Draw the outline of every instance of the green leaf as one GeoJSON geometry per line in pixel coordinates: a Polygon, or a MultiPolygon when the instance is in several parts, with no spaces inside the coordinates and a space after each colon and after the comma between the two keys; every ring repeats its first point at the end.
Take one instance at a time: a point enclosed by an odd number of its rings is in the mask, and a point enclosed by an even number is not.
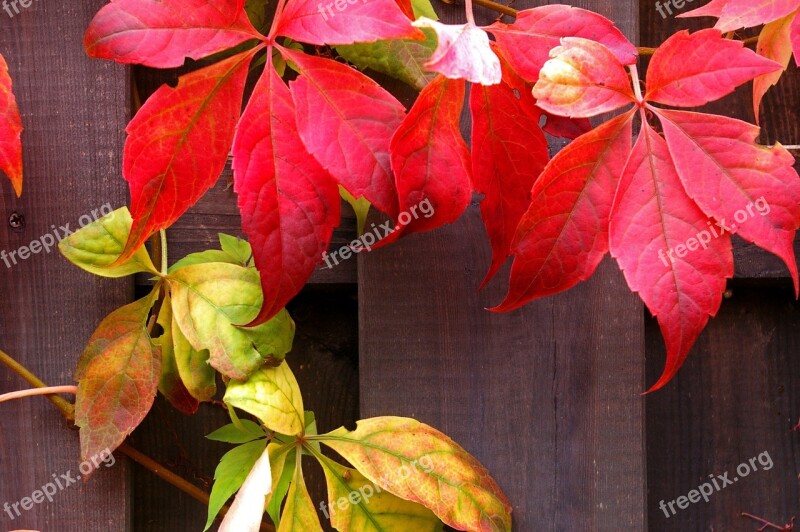
{"type": "Polygon", "coordinates": [[[171,324],[175,362],[180,376],[189,393],[200,402],[210,401],[216,393],[216,371],[208,364],[209,356],[208,350],[196,351],[185,337],[173,315],[173,320],[171,324]]]}
{"type": "Polygon", "coordinates": [[[261,31],[266,30],[265,23],[267,18],[266,15],[266,9],[269,3],[268,0],[246,0],[245,5],[245,10],[252,25],[257,29],[261,31]]]}
{"type": "Polygon", "coordinates": [[[156,287],[149,296],[116,310],[102,321],[90,339],[78,362],[75,378],[78,382],[75,411],[75,424],[80,427],[81,454],[84,460],[104,452],[115,450],[139,424],[151,408],[158,388],[161,361],[160,349],[154,346],[147,331],[146,324],[150,310],[158,295],[160,287],[156,287]]]}
{"type": "Polygon", "coordinates": [[[222,233],[218,235],[220,241],[221,249],[231,257],[235,262],[234,263],[244,266],[254,266],[252,249],[249,243],[246,241],[233,236],[222,233]]]}
{"type": "Polygon", "coordinates": [[[238,444],[247,443],[254,440],[267,437],[259,425],[249,420],[240,420],[240,424],[246,429],[244,431],[235,424],[231,423],[222,427],[207,435],[206,438],[210,440],[234,444],[238,444]]]}
{"type": "Polygon", "coordinates": [[[254,415],[270,430],[286,435],[293,436],[301,433],[304,428],[304,418],[303,401],[298,384],[288,365],[284,362],[278,367],[262,368],[253,374],[248,380],[243,382],[234,380],[230,381],[224,397],[226,403],[254,415]]]}
{"type": "Polygon", "coordinates": [[[435,78],[436,73],[426,69],[424,65],[431,57],[436,48],[438,42],[434,31],[429,28],[422,28],[425,40],[413,40],[407,39],[378,41],[373,43],[362,43],[336,47],[337,52],[360,69],[370,68],[375,71],[385,74],[404,82],[418,90],[422,89],[435,78]]]}
{"type": "Polygon", "coordinates": [[[126,244],[132,223],[132,219],[127,207],[123,207],[117,210],[77,231],[59,243],[59,250],[69,261],[86,271],[102,277],[117,278],[143,272],[159,275],[159,271],[155,268],[144,245],[139,249],[130,260],[119,266],[109,268],[121,254],[126,244]]]}
{"type": "Polygon", "coordinates": [[[282,444],[271,443],[268,447],[272,467],[273,479],[273,491],[267,505],[267,511],[273,523],[277,525],[280,523],[280,515],[282,503],[288,492],[293,474],[297,453],[293,452],[296,448],[294,443],[282,444]]]}
{"type": "Polygon", "coordinates": [[[323,467],[328,489],[328,503],[322,510],[337,530],[344,532],[383,532],[388,531],[441,532],[442,524],[433,512],[421,505],[395,496],[371,482],[355,469],[347,468],[318,453],[317,458],[323,467]]]}
{"type": "Polygon", "coordinates": [[[416,18],[425,17],[432,20],[438,21],[439,18],[432,5],[430,0],[411,0],[412,6],[413,11],[416,18]]]}
{"type": "Polygon", "coordinates": [[[266,440],[262,439],[236,447],[224,455],[216,469],[214,476],[215,481],[210,496],[206,526],[204,530],[208,530],[222,507],[236,492],[242,485],[258,459],[266,448],[266,440]]]}
{"type": "Polygon", "coordinates": [[[233,264],[246,267],[253,267],[252,251],[249,243],[232,236],[220,233],[219,237],[221,248],[218,250],[214,249],[190,254],[177,262],[173,266],[169,268],[169,274],[186,267],[199,264],[216,263],[224,263],[233,264]]]}
{"type": "Polygon", "coordinates": [[[242,381],[267,362],[278,363],[290,351],[294,335],[295,324],[284,309],[270,321],[255,328],[244,328],[239,325],[250,323],[258,314],[263,299],[258,271],[253,269],[226,263],[210,263],[188,266],[174,272],[167,278],[171,290],[174,318],[187,340],[196,351],[207,349],[210,353],[209,364],[227,377],[242,381]]]}
{"type": "Polygon", "coordinates": [[[154,344],[160,346],[162,359],[159,390],[170,402],[175,408],[187,415],[193,415],[199,407],[199,401],[191,395],[182,381],[176,362],[172,330],[173,317],[169,295],[166,295],[162,303],[157,322],[162,328],[164,332],[162,336],[153,340],[154,344]]]}
{"type": "Polygon", "coordinates": [[[294,474],[284,509],[277,532],[314,532],[322,530],[315,506],[308,492],[302,473],[302,461],[298,455],[295,463],[294,474]]]}
{"type": "Polygon", "coordinates": [[[413,419],[389,417],[358,421],[355,432],[342,428],[321,436],[308,438],[312,441],[320,441],[334,450],[349,462],[368,479],[385,490],[403,499],[419,503],[432,510],[445,524],[460,530],[486,530],[511,531],[511,506],[499,487],[485,468],[462,448],[442,433],[413,419]]]}

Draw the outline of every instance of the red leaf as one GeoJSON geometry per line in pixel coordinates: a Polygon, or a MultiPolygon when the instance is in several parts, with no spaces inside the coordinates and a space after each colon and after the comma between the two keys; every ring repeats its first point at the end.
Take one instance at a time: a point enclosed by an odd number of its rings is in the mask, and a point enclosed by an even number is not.
{"type": "Polygon", "coordinates": [[[516,71],[527,81],[535,82],[541,68],[548,59],[550,50],[558,45],[561,38],[572,36],[593,40],[607,46],[623,65],[636,64],[638,53],[636,48],[608,19],[590,11],[563,5],[549,5],[521,11],[512,25],[496,22],[486,29],[493,34],[502,53],[516,71]]]}
{"type": "Polygon", "coordinates": [[[723,32],[758,26],[778,19],[790,14],[800,8],[800,0],[729,0],[722,9],[715,27],[723,32]]]}
{"type": "Polygon", "coordinates": [[[592,130],[592,126],[591,121],[587,118],[569,118],[547,113],[544,113],[546,117],[546,121],[543,127],[545,132],[553,136],[573,140],[592,130]]]}
{"type": "Polygon", "coordinates": [[[256,50],[252,50],[182,77],[177,87],[162,86],[143,106],[127,127],[128,137],[125,147],[123,171],[131,191],[131,211],[134,221],[126,247],[118,262],[126,261],[152,234],[171,225],[215,183],[225,166],[239,116],[249,63],[256,50]]]}
{"type": "Polygon", "coordinates": [[[296,110],[298,131],[308,151],[356,198],[363,196],[379,209],[393,217],[397,215],[398,203],[389,155],[389,143],[393,134],[402,121],[405,111],[402,104],[375,82],[359,72],[338,62],[281,48],[281,52],[299,68],[301,74],[290,86],[296,110]]]}
{"type": "Polygon", "coordinates": [[[636,101],[631,84],[623,66],[605,46],[583,38],[566,37],[561,40],[562,44],[552,50],[551,57],[541,69],[538,81],[533,89],[533,94],[537,99],[537,105],[547,112],[569,117],[587,118],[607,112],[611,112],[636,101]]]}
{"type": "Polygon", "coordinates": [[[798,289],[798,273],[794,255],[793,244],[796,230],[800,225],[800,179],[793,167],[794,159],[782,146],[766,147],[755,143],[760,131],[758,127],[738,120],[720,116],[678,111],[653,109],[661,120],[673,159],[686,191],[706,214],[715,218],[732,232],[775,254],[785,262],[794,280],[796,293],[798,289]]]}
{"type": "Polygon", "coordinates": [[[417,100],[391,140],[391,163],[396,177],[400,208],[397,226],[390,239],[384,238],[381,244],[387,244],[404,233],[426,231],[457,220],[469,204],[472,193],[470,171],[471,166],[469,152],[459,127],[465,94],[465,82],[461,80],[451,80],[439,75],[420,94],[417,100]],[[420,205],[433,214],[422,216],[419,210],[420,205]]]}
{"type": "Polygon", "coordinates": [[[529,205],[531,188],[549,159],[548,144],[538,122],[541,113],[536,107],[530,92],[521,93],[518,98],[514,90],[504,83],[492,86],[475,85],[471,88],[470,103],[473,123],[472,132],[472,169],[475,190],[485,195],[481,205],[481,212],[493,250],[492,264],[484,280],[484,285],[493,277],[509,255],[512,241],[518,224],[529,205]]]}
{"type": "Polygon", "coordinates": [[[732,245],[728,234],[712,237],[714,224],[686,194],[671,159],[666,142],[646,123],[634,147],[620,182],[610,222],[610,249],[620,266],[631,289],[639,294],[660,325],[667,347],[667,362],[663,375],[650,391],[655,391],[667,383],[678,370],[709,318],[715,315],[720,305],[727,278],[733,275],[732,245]],[[701,234],[708,237],[700,243],[701,234]]]}
{"type": "Polygon", "coordinates": [[[511,272],[509,293],[504,302],[492,311],[511,311],[534,299],[566,290],[591,276],[608,250],[608,224],[617,184],[631,150],[633,114],[629,112],[602,125],[572,142],[554,157],[534,185],[532,192],[532,202],[517,228],[512,251],[515,257],[511,272]]]}
{"type": "Polygon", "coordinates": [[[705,16],[717,18],[721,16],[723,9],[729,0],[712,0],[705,5],[694,10],[677,15],[678,18],[701,17],[705,16]]]}
{"type": "Polygon", "coordinates": [[[764,26],[760,34],[756,50],[759,55],[774,61],[782,66],[782,70],[760,76],[754,79],[753,94],[754,115],[758,124],[760,116],[759,110],[761,101],[768,90],[778,82],[788,66],[792,56],[791,32],[793,23],[796,17],[792,15],[772,22],[764,26]]]}
{"type": "Polygon", "coordinates": [[[343,45],[393,39],[423,39],[425,34],[413,27],[409,19],[394,0],[321,0],[317,2],[310,0],[289,0],[273,31],[275,35],[288,37],[294,40],[316,45],[343,45]]]}
{"type": "Polygon", "coordinates": [[[261,273],[264,301],[261,311],[250,325],[265,323],[281,310],[304,286],[329,246],[333,230],[339,219],[340,200],[337,186],[333,179],[306,150],[296,130],[294,105],[289,90],[272,66],[268,66],[258,83],[238,127],[233,149],[235,185],[242,217],[243,228],[252,246],[256,265],[261,273]]]}
{"type": "Polygon", "coordinates": [[[248,40],[263,38],[251,24],[244,9],[244,0],[113,0],[97,13],[84,35],[84,45],[89,56],[97,58],[112,59],[121,63],[136,63],[157,68],[169,68],[183,65],[185,58],[199,59],[235,46],[248,40]]]}
{"type": "Polygon", "coordinates": [[[101,322],[89,342],[78,363],[75,376],[79,382],[75,410],[75,422],[80,428],[81,454],[84,459],[98,455],[104,451],[114,451],[141,422],[151,408],[158,389],[161,362],[160,349],[153,346],[146,328],[146,322],[157,292],[148,297],[118,309],[101,322]]]}
{"type": "Polygon", "coordinates": [[[780,65],[768,59],[759,56],[745,47],[741,41],[723,38],[719,30],[707,29],[690,34],[686,31],[679,32],[668,39],[654,54],[647,73],[647,89],[646,100],[682,107],[700,106],[731,93],[737,86],[764,74],[781,69],[780,65]]]}
{"type": "Polygon", "coordinates": [[[23,178],[21,137],[22,127],[20,113],[12,89],[12,81],[8,72],[8,67],[4,57],[0,53],[0,171],[6,174],[10,179],[17,197],[21,196],[23,178]]]}

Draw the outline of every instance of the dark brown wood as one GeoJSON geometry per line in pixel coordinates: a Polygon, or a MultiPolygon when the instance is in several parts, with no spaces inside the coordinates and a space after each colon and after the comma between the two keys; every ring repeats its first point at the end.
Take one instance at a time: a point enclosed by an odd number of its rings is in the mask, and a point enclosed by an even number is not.
{"type": "MultiPolygon", "coordinates": [[[[34,2],[12,18],[0,10],[0,51],[8,60],[24,122],[25,193],[20,201],[15,198],[4,177],[0,178],[0,250],[16,251],[66,223],[75,230],[81,217],[108,204],[117,207],[125,203],[125,184],[120,175],[123,133],[129,110],[127,69],[108,62],[88,59],[82,47],[83,31],[104,0],[88,0],[80,2],[34,2]],[[10,231],[8,220],[14,211],[25,218],[25,228],[19,232],[10,231]]],[[[0,261],[0,346],[50,384],[71,384],[75,362],[96,325],[115,307],[132,300],[132,280],[100,280],[68,264],[57,251],[37,254],[9,269],[0,261]]],[[[68,429],[59,412],[48,402],[40,398],[0,405],[0,504],[17,502],[53,480],[53,475],[79,474],[78,433],[68,429]]],[[[130,504],[126,462],[120,458],[112,468],[102,468],[90,480],[71,485],[13,520],[0,508],[0,529],[62,530],[130,530],[130,504]]],[[[0,366],[0,392],[25,388],[23,381],[0,366]]]]}
{"type": "MultiPolygon", "coordinates": [[[[800,516],[800,488],[798,482],[800,447],[800,434],[791,431],[798,421],[800,400],[797,383],[800,378],[800,365],[797,354],[800,350],[800,308],[789,290],[777,288],[767,290],[734,287],[731,299],[725,301],[719,316],[711,322],[674,381],[665,389],[647,398],[649,532],[672,531],[741,530],[750,531],[758,528],[755,523],[738,517],[741,512],[748,512],[781,524],[787,523],[792,516],[800,516]],[[667,504],[710,480],[708,475],[723,476],[727,471],[729,480],[740,479],[712,495],[709,502],[700,501],[667,517],[658,505],[663,500],[667,504]],[[762,454],[764,464],[775,464],[768,470],[756,460],[758,471],[750,471],[745,478],[735,471],[738,465],[762,454]]],[[[662,369],[665,355],[660,333],[654,321],[648,321],[648,380],[653,383],[662,369]]]]}
{"type": "MultiPolygon", "coordinates": [[[[734,239],[736,278],[717,318],[711,321],[671,385],[647,398],[648,512],[649,531],[757,530],[757,522],[740,519],[739,514],[745,511],[781,524],[800,513],[798,502],[798,437],[790,431],[800,414],[795,383],[800,369],[797,364],[798,314],[784,263],[767,252],[739,239],[734,239]],[[765,451],[774,463],[772,470],[754,472],[712,496],[709,503],[702,501],[667,517],[659,506],[662,499],[666,505],[720,474],[728,473],[731,480],[739,476],[734,469],[765,451]]],[[[797,144],[800,137],[798,90],[800,86],[800,73],[792,66],[777,87],[770,90],[761,106],[762,143],[797,144]]],[[[642,45],[656,46],[677,30],[707,27],[714,19],[689,20],[658,16],[653,4],[641,3],[642,45]]],[[[753,122],[752,93],[749,83],[732,95],[703,109],[753,122]]],[[[665,358],[662,335],[653,319],[647,322],[648,382],[654,382],[663,368],[665,358]]]]}
{"type": "MultiPolygon", "coordinates": [[[[644,390],[644,344],[642,307],[612,263],[604,263],[591,281],[564,294],[532,303],[519,311],[500,316],[483,310],[503,300],[507,270],[482,293],[477,289],[490,262],[490,252],[477,208],[473,205],[457,223],[428,234],[414,235],[389,248],[359,257],[362,415],[411,415],[448,433],[487,466],[514,505],[514,530],[644,530],[646,502],[643,404],[638,394],[644,390]]],[[[612,18],[631,37],[637,36],[637,9],[634,1],[596,1],[578,3],[612,18]]],[[[445,22],[463,22],[462,8],[444,10],[445,22]]],[[[515,3],[516,8],[532,7],[532,2],[515,3]]],[[[490,20],[488,12],[478,9],[484,21],[490,20]]]]}

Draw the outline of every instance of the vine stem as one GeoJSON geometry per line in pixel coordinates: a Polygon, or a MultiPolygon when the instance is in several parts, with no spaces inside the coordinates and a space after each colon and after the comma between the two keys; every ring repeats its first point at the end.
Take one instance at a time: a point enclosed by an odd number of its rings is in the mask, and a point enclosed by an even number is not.
{"type": "Polygon", "coordinates": [[[793,530],[794,517],[792,520],[792,524],[785,526],[780,526],[761,518],[745,512],[743,512],[739,515],[744,518],[748,518],[756,521],[763,525],[762,527],[757,530],[764,531],[768,528],[786,532],[786,531],[793,530]]]}
{"type": "MultiPolygon", "coordinates": [[[[0,402],[18,398],[45,395],[59,410],[68,422],[74,422],[74,405],[53,393],[76,393],[77,387],[73,386],[65,386],[49,387],[31,372],[4,351],[0,349],[0,362],[11,369],[15,373],[35,388],[34,390],[28,390],[0,395],[0,402]]],[[[210,497],[208,493],[178,475],[128,444],[123,442],[116,450],[151,472],[161,479],[205,505],[209,504],[210,497]]],[[[261,522],[260,532],[275,532],[275,528],[269,524],[261,522]]],[[[226,504],[220,511],[220,516],[224,516],[228,509],[226,504]]]]}
{"type": "Polygon", "coordinates": [[[77,394],[77,387],[66,385],[64,386],[58,386],[41,388],[37,388],[8,393],[0,395],[0,403],[23,398],[36,396],[62,394],[77,394]]]}
{"type": "MultiPolygon", "coordinates": [[[[492,0],[469,0],[469,2],[483,7],[504,15],[516,17],[520,11],[492,0]]],[[[637,47],[640,56],[652,56],[656,49],[657,48],[645,47],[637,47]]],[[[757,44],[758,40],[758,36],[753,37],[742,40],[745,45],[757,44]]]]}

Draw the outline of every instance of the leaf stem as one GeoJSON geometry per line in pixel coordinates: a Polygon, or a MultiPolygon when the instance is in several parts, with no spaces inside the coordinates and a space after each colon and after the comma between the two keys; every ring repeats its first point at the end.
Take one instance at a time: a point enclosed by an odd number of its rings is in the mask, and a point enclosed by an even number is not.
{"type": "MultiPolygon", "coordinates": [[[[0,361],[32,386],[41,389],[46,389],[47,385],[26,368],[5,352],[0,349],[0,361]]],[[[47,395],[47,399],[55,405],[61,412],[69,423],[74,421],[74,405],[62,398],[56,395],[47,395]]]]}
{"type": "Polygon", "coordinates": [[[161,246],[160,252],[161,256],[161,272],[165,277],[168,273],[168,248],[166,231],[163,229],[159,230],[161,246]]]}
{"type": "Polygon", "coordinates": [[[58,386],[41,388],[37,388],[12,392],[0,395],[0,403],[23,398],[46,395],[65,394],[77,394],[77,386],[66,385],[64,386],[58,386]]]}

